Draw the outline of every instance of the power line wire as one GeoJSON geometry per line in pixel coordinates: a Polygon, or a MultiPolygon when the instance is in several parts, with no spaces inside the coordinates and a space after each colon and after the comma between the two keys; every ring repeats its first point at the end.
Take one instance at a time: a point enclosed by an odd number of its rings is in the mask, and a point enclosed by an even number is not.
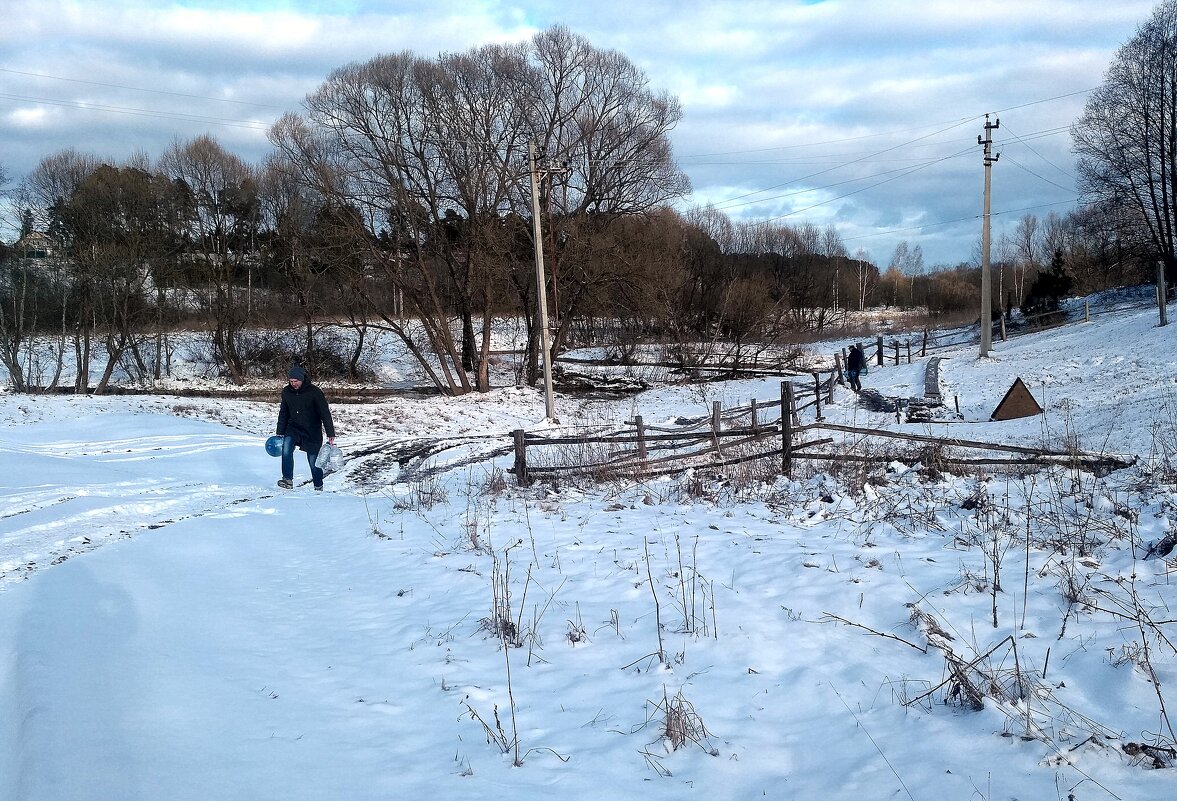
{"type": "Polygon", "coordinates": [[[907,170],[901,174],[851,192],[819,202],[807,207],[791,211],[785,214],[769,218],[765,221],[769,222],[796,215],[868,190],[907,176],[944,161],[965,155],[974,151],[971,144],[970,147],[953,154],[907,170]]]}
{"type": "Polygon", "coordinates": [[[0,93],[0,98],[75,109],[119,114],[196,122],[263,131],[268,129],[269,123],[253,120],[244,120],[198,115],[179,112],[167,112],[141,108],[114,106],[78,101],[73,101],[0,93]]]}
{"type": "Polygon", "coordinates": [[[892,146],[863,157],[849,161],[837,166],[809,174],[805,176],[731,198],[715,207],[720,210],[726,205],[738,200],[778,189],[782,187],[797,183],[864,161],[869,158],[873,158],[929,138],[956,128],[965,122],[954,122],[953,124],[907,142],[892,146]]]}
{"type": "MultiPolygon", "coordinates": [[[[721,211],[738,208],[756,203],[788,197],[807,191],[812,191],[844,184],[846,181],[840,182],[822,187],[814,187],[792,193],[753,200],[742,203],[734,202],[790,185],[800,183],[815,177],[833,172],[842,167],[869,162],[873,157],[882,155],[899,148],[909,147],[921,141],[960,126],[954,124],[940,130],[884,150],[871,153],[849,161],[845,161],[827,169],[817,171],[795,179],[733,197],[718,203],[713,204],[714,208],[721,211]]],[[[1068,130],[1070,126],[1063,126],[1033,133],[1021,139],[1022,142],[1068,130]]],[[[921,161],[920,168],[936,162],[921,161]]],[[[954,157],[962,154],[958,153],[941,159],[954,157]]],[[[1072,191],[1064,187],[1060,187],[1067,191],[1072,191]]],[[[883,175],[891,171],[878,174],[883,175]]]]}
{"type": "MultiPolygon", "coordinates": [[[[850,137],[790,145],[785,145],[763,148],[695,154],[689,154],[679,157],[685,159],[719,156],[736,155],[746,153],[758,153],[806,147],[821,146],[898,134],[940,125],[950,125],[946,130],[983,118],[984,114],[975,114],[967,117],[940,121],[912,127],[850,137]]],[[[991,113],[1003,113],[1085,94],[1092,92],[1097,87],[1093,87],[1031,101],[997,110],[991,113]]],[[[1067,126],[1058,130],[1068,130],[1067,126]]]]}
{"type": "MultiPolygon", "coordinates": [[[[759,198],[732,205],[725,205],[722,210],[719,206],[729,202],[724,200],[723,204],[713,204],[716,209],[725,211],[745,206],[793,197],[797,195],[824,190],[854,182],[867,180],[899,172],[913,171],[912,166],[905,166],[871,174],[847,179],[843,181],[817,186],[806,187],[795,191],[763,198],[759,198]]],[[[929,166],[939,160],[922,160],[917,167],[929,166]]]]}
{"type": "Polygon", "coordinates": [[[267,104],[238,100],[146,88],[120,84],[100,82],[46,74],[11,69],[0,67],[0,72],[11,74],[42,78],[94,86],[122,89],[140,92],[226,103],[252,106],[263,108],[279,109],[282,107],[267,104]]]}
{"type": "Polygon", "coordinates": [[[1015,160],[1009,157],[1007,153],[1001,153],[1005,156],[1005,160],[1011,162],[1017,167],[1050,185],[1068,192],[1074,192],[1074,187],[1066,187],[1054,182],[1015,160]]]}
{"type": "MultiPolygon", "coordinates": [[[[790,164],[802,165],[834,163],[843,164],[850,163],[847,159],[854,158],[854,162],[867,161],[880,151],[860,151],[844,153],[828,152],[784,157],[776,159],[750,160],[698,161],[690,162],[691,166],[728,166],[790,164]]],[[[1019,144],[1071,131],[1070,126],[1066,125],[1036,131],[1017,138],[1019,144]]],[[[926,142],[919,145],[916,140],[901,146],[909,149],[932,148],[955,143],[956,139],[939,142],[926,142]]],[[[910,157],[908,161],[922,161],[923,157],[910,157]]],[[[897,157],[888,157],[888,161],[904,160],[897,157]]]]}
{"type": "Polygon", "coordinates": [[[1065,93],[1048,98],[1032,101],[1017,105],[995,110],[994,114],[998,114],[1031,106],[1067,98],[1092,92],[1099,87],[1091,87],[1091,88],[1065,93]]]}
{"type": "Polygon", "coordinates": [[[857,136],[791,145],[785,145],[754,149],[686,155],[682,158],[704,158],[713,156],[734,155],[745,153],[757,153],[806,147],[820,146],[867,139],[924,129],[934,126],[951,124],[948,129],[973,121],[982,115],[955,120],[945,120],[912,127],[857,136]]]}
{"type": "MultiPolygon", "coordinates": [[[[1074,178],[1073,174],[1062,169],[1044,156],[1032,147],[1025,145],[1031,152],[1043,161],[1054,168],[1059,172],[1069,178],[1074,178]]],[[[1015,142],[1024,143],[1028,140],[1020,136],[1010,130],[1015,142]]],[[[1068,125],[1064,130],[1069,131],[1070,127],[1068,125]]],[[[1009,128],[1008,123],[1006,128],[1009,128]]]]}

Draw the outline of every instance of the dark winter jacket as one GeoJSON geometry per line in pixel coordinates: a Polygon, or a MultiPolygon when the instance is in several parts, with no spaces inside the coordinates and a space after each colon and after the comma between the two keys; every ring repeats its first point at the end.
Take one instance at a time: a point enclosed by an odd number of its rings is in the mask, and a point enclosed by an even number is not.
{"type": "Polygon", "coordinates": [[[864,368],[866,363],[865,354],[861,348],[855,347],[851,347],[847,357],[847,369],[850,370],[860,371],[864,368]]]}
{"type": "Polygon", "coordinates": [[[322,446],[324,428],[329,439],[335,436],[332,418],[327,402],[321,390],[308,381],[304,381],[298,390],[294,390],[289,384],[282,390],[280,410],[275,434],[293,437],[297,446],[309,453],[317,452],[322,446]]]}

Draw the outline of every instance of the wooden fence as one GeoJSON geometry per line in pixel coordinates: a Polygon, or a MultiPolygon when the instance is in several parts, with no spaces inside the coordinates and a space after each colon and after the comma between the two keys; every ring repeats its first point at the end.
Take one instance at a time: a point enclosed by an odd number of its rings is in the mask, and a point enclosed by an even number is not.
{"type": "MultiPolygon", "coordinates": [[[[837,376],[833,371],[825,381],[815,374],[813,387],[799,390],[792,381],[781,381],[781,399],[765,402],[753,400],[750,405],[724,411],[714,402],[711,415],[672,430],[648,425],[639,414],[623,430],[606,434],[547,436],[518,429],[513,432],[515,462],[512,471],[519,485],[528,485],[538,477],[564,474],[651,477],[680,472],[692,467],[722,467],[760,459],[779,458],[782,475],[791,475],[797,459],[849,462],[884,462],[895,456],[850,452],[847,447],[831,449],[823,447],[836,444],[835,438],[817,436],[824,433],[897,440],[927,449],[939,464],[961,466],[1026,466],[1064,464],[1104,471],[1125,468],[1132,463],[1119,457],[1102,454],[978,441],[827,423],[822,415],[822,404],[829,401],[837,376]],[[773,420],[761,420],[764,411],[775,407],[785,411],[773,420]],[[813,407],[814,422],[801,424],[800,412],[813,407]],[[1010,454],[1002,456],[956,454],[953,450],[1010,454]]],[[[852,444],[843,436],[843,446],[852,444]]]]}

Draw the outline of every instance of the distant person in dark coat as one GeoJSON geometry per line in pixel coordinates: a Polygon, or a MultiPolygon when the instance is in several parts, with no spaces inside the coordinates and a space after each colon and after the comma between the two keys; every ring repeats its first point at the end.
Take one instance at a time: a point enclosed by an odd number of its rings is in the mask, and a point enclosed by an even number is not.
{"type": "Polygon", "coordinates": [[[282,477],[278,482],[279,487],[290,490],[293,486],[293,456],[296,446],[306,452],[315,490],[323,490],[324,472],[314,465],[323,442],[324,429],[330,445],[334,445],[335,433],[332,417],[326,400],[320,389],[311,383],[305,370],[298,365],[289,370],[287,386],[282,389],[280,409],[277,422],[276,434],[283,437],[281,456],[282,477]]]}
{"type": "Polygon", "coordinates": [[[862,388],[860,377],[866,368],[866,359],[864,351],[860,344],[855,344],[850,347],[847,358],[847,370],[846,368],[847,379],[852,390],[856,392],[860,392],[862,388]]]}

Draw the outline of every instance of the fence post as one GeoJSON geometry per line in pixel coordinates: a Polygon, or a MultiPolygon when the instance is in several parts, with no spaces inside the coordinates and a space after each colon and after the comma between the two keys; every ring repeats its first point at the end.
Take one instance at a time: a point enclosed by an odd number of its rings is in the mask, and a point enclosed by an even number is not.
{"type": "Polygon", "coordinates": [[[894,348],[894,363],[897,367],[900,362],[900,344],[898,340],[893,342],[894,348]]]}
{"type": "Polygon", "coordinates": [[[720,454],[720,443],[719,434],[721,430],[721,405],[720,401],[714,401],[712,405],[712,423],[713,439],[716,451],[720,454]]]}
{"type": "Polygon", "coordinates": [[[753,436],[759,438],[759,432],[757,431],[758,425],[758,407],[756,398],[751,398],[751,427],[753,431],[753,436]]]}
{"type": "Polygon", "coordinates": [[[823,421],[821,405],[821,385],[819,372],[812,373],[815,383],[815,419],[818,421],[823,421]]]}
{"type": "Polygon", "coordinates": [[[635,415],[635,422],[637,431],[638,443],[638,457],[644,461],[647,457],[647,450],[645,438],[645,427],[642,415],[635,415]]]}
{"type": "Polygon", "coordinates": [[[877,363],[879,367],[884,366],[884,349],[883,336],[877,336],[877,363]]]}
{"type": "Polygon", "coordinates": [[[911,343],[910,339],[906,341],[907,357],[907,363],[912,365],[912,352],[911,343]]]}
{"type": "Polygon", "coordinates": [[[1158,260],[1157,265],[1157,298],[1159,310],[1159,326],[1166,326],[1168,322],[1167,317],[1167,290],[1165,278],[1165,268],[1163,260],[1158,260]]]}
{"type": "Polygon", "coordinates": [[[928,344],[929,336],[929,331],[926,327],[923,332],[923,340],[921,350],[921,358],[926,356],[926,352],[928,344]]]}
{"type": "Polygon", "coordinates": [[[834,357],[837,383],[845,385],[845,379],[843,371],[843,367],[842,354],[839,352],[835,352],[834,357]]]}
{"type": "Polygon", "coordinates": [[[834,401],[834,393],[835,377],[832,372],[827,383],[827,399],[826,397],[827,404],[832,404],[834,401]]]}
{"type": "Polygon", "coordinates": [[[787,381],[781,381],[781,426],[782,448],[782,473],[787,477],[791,476],[792,464],[792,448],[791,448],[794,399],[792,382],[787,381]]]}
{"type": "Polygon", "coordinates": [[[519,486],[528,486],[530,482],[527,469],[526,460],[526,450],[525,431],[522,429],[515,429],[512,433],[514,442],[515,460],[513,471],[519,486]]]}
{"type": "Polygon", "coordinates": [[[1085,310],[1085,322],[1090,322],[1090,309],[1089,300],[1085,300],[1084,304],[1085,310]]]}

